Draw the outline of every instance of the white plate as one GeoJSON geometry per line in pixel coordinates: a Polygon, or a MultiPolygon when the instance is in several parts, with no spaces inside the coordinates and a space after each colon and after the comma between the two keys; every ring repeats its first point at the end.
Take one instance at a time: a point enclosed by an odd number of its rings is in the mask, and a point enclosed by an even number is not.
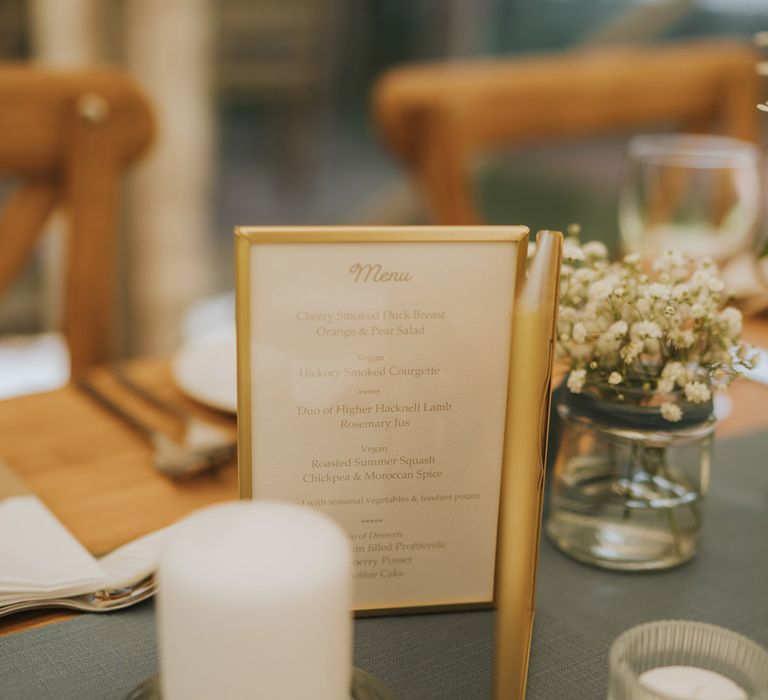
{"type": "Polygon", "coordinates": [[[234,328],[193,341],[183,346],[175,356],[172,362],[172,371],[173,377],[179,388],[192,399],[215,409],[236,414],[237,406],[236,340],[234,328]]]}

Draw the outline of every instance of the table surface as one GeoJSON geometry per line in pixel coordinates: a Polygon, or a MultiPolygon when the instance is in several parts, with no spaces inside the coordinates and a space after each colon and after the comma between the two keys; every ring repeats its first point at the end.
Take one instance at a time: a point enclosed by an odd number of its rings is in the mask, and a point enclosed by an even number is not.
{"type": "MultiPolygon", "coordinates": [[[[685,618],[722,625],[737,631],[764,645],[768,644],[768,471],[765,467],[768,431],[716,441],[712,485],[704,510],[699,557],[677,570],[643,574],[627,574],[598,570],[566,558],[544,538],[541,546],[534,631],[526,700],[594,700],[605,697],[608,671],[606,654],[613,639],[624,630],[653,619],[685,618]]],[[[59,700],[96,700],[125,697],[129,690],[157,672],[158,665],[153,604],[149,603],[109,615],[85,615],[60,623],[0,637],[0,697],[27,700],[49,697],[59,700]]],[[[355,627],[355,664],[383,679],[401,700],[472,700],[490,697],[494,613],[483,611],[356,620],[355,627]]]]}
{"type": "MultiPolygon", "coordinates": [[[[237,477],[234,463],[223,468],[219,472],[184,482],[174,482],[157,473],[152,466],[150,448],[143,439],[72,385],[56,391],[0,401],[0,454],[86,547],[98,556],[136,537],[172,523],[187,513],[204,505],[237,497],[237,477]]],[[[718,428],[719,437],[734,436],[768,426],[768,413],[765,408],[768,397],[768,386],[741,379],[728,392],[733,402],[733,412],[718,428]]],[[[164,397],[179,403],[235,432],[235,422],[232,416],[206,409],[186,399],[173,384],[167,359],[133,361],[128,369],[134,379],[164,397]]],[[[97,370],[92,377],[103,389],[155,426],[173,433],[182,430],[179,424],[133,397],[103,370],[97,370]]],[[[63,613],[34,613],[0,620],[0,636],[70,617],[63,613]]],[[[752,321],[745,325],[744,337],[757,345],[768,347],[768,321],[752,321]]]]}

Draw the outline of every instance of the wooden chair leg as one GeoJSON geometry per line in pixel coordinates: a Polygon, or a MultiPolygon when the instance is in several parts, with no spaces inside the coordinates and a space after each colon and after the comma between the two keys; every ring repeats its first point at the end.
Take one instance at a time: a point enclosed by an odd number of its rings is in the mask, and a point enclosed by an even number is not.
{"type": "Polygon", "coordinates": [[[33,181],[22,186],[13,193],[9,202],[6,206],[0,219],[0,295],[8,288],[21,270],[36,244],[45,223],[55,209],[59,194],[59,190],[55,183],[47,181],[33,181]]]}
{"type": "Polygon", "coordinates": [[[87,367],[107,361],[111,354],[112,307],[116,289],[115,268],[117,237],[113,230],[116,224],[119,198],[119,143],[110,132],[112,125],[108,109],[100,118],[73,104],[70,125],[69,153],[67,159],[67,188],[65,193],[69,211],[65,289],[64,332],[69,345],[73,377],[87,367]]]}

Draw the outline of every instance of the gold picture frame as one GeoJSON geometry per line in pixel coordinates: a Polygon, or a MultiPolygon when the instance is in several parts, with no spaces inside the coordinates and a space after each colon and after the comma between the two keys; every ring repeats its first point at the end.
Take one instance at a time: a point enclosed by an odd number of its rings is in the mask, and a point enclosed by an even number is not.
{"type": "Polygon", "coordinates": [[[340,243],[516,243],[514,290],[501,472],[493,592],[492,599],[470,603],[425,605],[421,602],[411,605],[371,607],[356,612],[364,615],[451,610],[493,606],[497,607],[497,658],[505,658],[505,664],[496,664],[494,684],[498,697],[524,696],[533,615],[533,599],[544,482],[544,467],[557,288],[562,237],[556,232],[539,232],[537,254],[526,280],[528,229],[522,226],[414,227],[266,227],[242,226],[236,228],[238,384],[238,454],[240,498],[253,498],[252,394],[251,255],[253,245],[340,243]]]}

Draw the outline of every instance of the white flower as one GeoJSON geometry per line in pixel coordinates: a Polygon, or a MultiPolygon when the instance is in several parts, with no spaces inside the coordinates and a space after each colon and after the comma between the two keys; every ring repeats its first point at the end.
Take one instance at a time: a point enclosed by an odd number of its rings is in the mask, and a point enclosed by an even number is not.
{"type": "Polygon", "coordinates": [[[594,281],[598,274],[597,272],[588,268],[580,268],[574,273],[573,278],[574,280],[581,283],[588,283],[594,281]]]}
{"type": "Polygon", "coordinates": [[[670,250],[663,253],[653,261],[652,265],[654,270],[668,272],[680,268],[685,267],[687,262],[685,255],[678,251],[674,251],[670,250]]]}
{"type": "Polygon", "coordinates": [[[664,367],[662,371],[662,377],[666,379],[670,379],[676,382],[680,377],[685,375],[685,369],[681,362],[672,361],[674,362],[668,362],[664,367]]]}
{"type": "Polygon", "coordinates": [[[706,315],[706,310],[701,303],[696,303],[691,306],[690,312],[690,316],[696,319],[701,318],[706,315]]]}
{"type": "Polygon", "coordinates": [[[613,335],[609,332],[605,332],[600,335],[597,342],[596,347],[598,354],[605,355],[617,351],[621,345],[621,339],[613,335]]]}
{"type": "Polygon", "coordinates": [[[733,307],[728,307],[719,313],[719,320],[726,326],[728,335],[732,337],[738,336],[741,332],[742,328],[742,315],[740,311],[733,307]]]}
{"type": "Polygon", "coordinates": [[[662,299],[666,300],[669,296],[669,289],[668,285],[659,283],[651,283],[647,288],[647,293],[650,297],[658,299],[662,299]]]}
{"type": "Polygon", "coordinates": [[[586,380],[586,370],[582,369],[571,371],[568,377],[567,384],[567,388],[573,393],[577,394],[581,392],[586,380]]]}
{"type": "Polygon", "coordinates": [[[574,324],[572,331],[572,337],[575,342],[579,343],[583,343],[586,339],[587,334],[586,329],[583,323],[579,322],[574,324]]]}
{"type": "Polygon", "coordinates": [[[623,262],[629,265],[634,265],[640,262],[641,256],[637,253],[632,253],[624,256],[623,262]]]}
{"type": "Polygon", "coordinates": [[[610,375],[608,379],[609,384],[613,385],[617,385],[622,382],[623,377],[619,372],[613,371],[610,375]]]}
{"type": "Polygon", "coordinates": [[[687,284],[679,283],[674,286],[672,290],[672,296],[676,299],[681,299],[685,297],[690,294],[690,289],[687,284]]]}
{"type": "Polygon", "coordinates": [[[695,336],[692,330],[688,329],[682,331],[676,330],[669,333],[669,338],[674,347],[682,349],[691,347],[695,341],[695,336]]]}
{"type": "Polygon", "coordinates": [[[661,337],[662,333],[660,327],[655,322],[645,321],[642,321],[633,323],[630,329],[630,335],[633,340],[640,340],[657,339],[661,337]]]}
{"type": "Polygon", "coordinates": [[[681,420],[682,416],[682,410],[677,404],[670,402],[663,402],[660,407],[660,411],[663,418],[671,422],[677,422],[681,420]]]}
{"type": "Polygon", "coordinates": [[[571,239],[566,239],[563,245],[563,249],[562,253],[565,260],[578,261],[584,261],[586,257],[582,249],[576,242],[571,239]]]}
{"type": "Polygon", "coordinates": [[[643,316],[647,316],[650,312],[651,308],[651,304],[648,299],[642,298],[637,300],[635,306],[638,312],[643,316]]]}
{"type": "Polygon", "coordinates": [[[608,330],[609,333],[614,336],[622,336],[626,334],[628,330],[628,326],[626,322],[622,320],[620,320],[611,324],[608,330]]]}
{"type": "Polygon", "coordinates": [[[716,277],[711,277],[707,282],[707,286],[711,292],[720,292],[724,290],[725,286],[724,282],[716,277]]]}
{"type": "Polygon", "coordinates": [[[625,363],[629,364],[637,358],[643,350],[644,346],[644,342],[632,341],[625,346],[621,351],[620,354],[625,363]]]}
{"type": "Polygon", "coordinates": [[[590,298],[596,300],[603,300],[609,297],[613,291],[618,281],[618,279],[614,276],[609,276],[595,282],[590,285],[588,292],[590,298]]]}
{"type": "Polygon", "coordinates": [[[687,400],[693,403],[704,403],[710,400],[711,396],[709,388],[703,382],[690,382],[685,384],[683,389],[687,400]]]}
{"type": "Polygon", "coordinates": [[[590,241],[583,245],[582,249],[587,257],[593,257],[606,258],[608,255],[608,251],[605,245],[598,241],[590,241]]]}
{"type": "Polygon", "coordinates": [[[722,280],[717,277],[716,271],[712,268],[702,266],[693,273],[691,280],[694,286],[707,289],[711,292],[718,293],[725,289],[725,285],[722,280]]]}
{"type": "Polygon", "coordinates": [[[674,379],[668,378],[662,378],[658,380],[656,389],[657,393],[662,394],[669,394],[674,391],[675,383],[674,379]]]}

